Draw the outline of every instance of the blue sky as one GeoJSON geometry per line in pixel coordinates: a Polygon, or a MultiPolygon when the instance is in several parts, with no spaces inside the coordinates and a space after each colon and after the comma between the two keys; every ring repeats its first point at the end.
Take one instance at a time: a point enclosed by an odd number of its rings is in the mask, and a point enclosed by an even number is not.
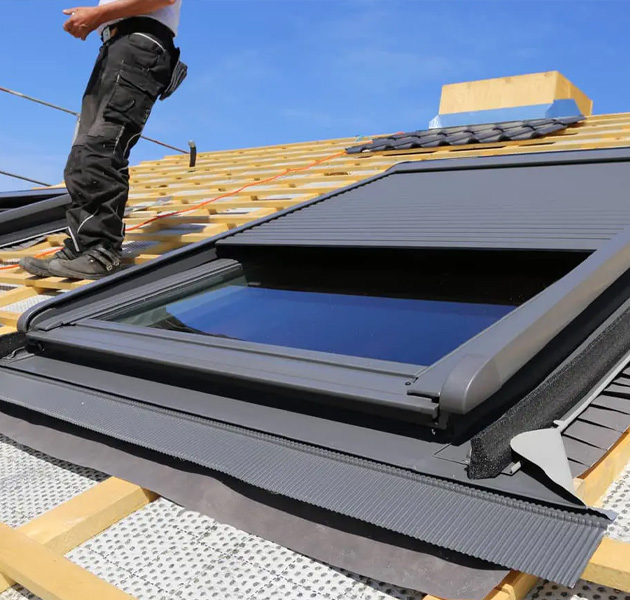
{"type": "MultiPolygon", "coordinates": [[[[423,128],[437,112],[441,86],[446,83],[558,69],[595,100],[595,113],[630,112],[628,29],[630,2],[620,0],[183,0],[180,46],[191,71],[188,79],[175,96],[156,107],[145,133],[182,148],[193,137],[202,151],[378,133],[423,128]]],[[[0,0],[4,23],[0,40],[0,85],[77,110],[98,49],[99,39],[94,35],[82,43],[62,31],[64,17],[60,11],[73,3],[59,0],[0,0]]],[[[72,117],[0,93],[0,169],[59,183],[75,125],[72,117]]],[[[167,151],[141,141],[131,158],[134,163],[163,156],[167,151]]],[[[29,185],[0,176],[0,190],[21,189],[29,185]]]]}

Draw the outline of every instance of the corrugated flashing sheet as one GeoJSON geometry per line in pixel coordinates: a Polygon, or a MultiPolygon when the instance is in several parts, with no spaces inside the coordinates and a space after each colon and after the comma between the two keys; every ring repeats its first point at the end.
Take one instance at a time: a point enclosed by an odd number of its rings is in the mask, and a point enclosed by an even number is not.
{"type": "MultiPolygon", "coordinates": [[[[222,524],[212,537],[221,546],[226,532],[231,532],[242,549],[245,532],[258,537],[254,554],[246,556],[247,564],[263,565],[267,579],[270,571],[285,571],[287,554],[297,553],[299,568],[296,574],[310,591],[293,589],[291,598],[296,600],[317,590],[325,595],[317,580],[323,581],[350,572],[354,578],[365,582],[366,578],[390,583],[394,581],[408,590],[428,590],[442,598],[482,600],[509,574],[508,570],[416,541],[358,521],[350,532],[338,523],[348,523],[348,518],[274,495],[275,503],[265,502],[269,495],[260,489],[234,484],[234,480],[175,459],[160,459],[160,455],[146,452],[141,456],[133,449],[104,436],[90,435],[90,440],[81,435],[81,430],[62,423],[59,429],[50,429],[51,419],[40,417],[49,427],[34,425],[24,410],[21,418],[14,406],[12,415],[7,414],[6,406],[0,406],[0,429],[13,441],[75,465],[81,465],[136,484],[176,503],[179,526],[189,532],[195,524],[190,511],[196,511],[203,522],[222,524]]],[[[328,598],[355,597],[353,593],[341,594],[339,588],[328,598]]],[[[239,586],[248,580],[249,570],[235,581],[239,586]]],[[[147,543],[145,528],[137,528],[136,533],[147,543]]],[[[96,541],[101,549],[109,541],[98,537],[96,541]]],[[[110,545],[106,553],[109,557],[119,549],[110,545]]],[[[131,539],[124,535],[121,542],[127,549],[131,539]]],[[[110,528],[110,538],[119,536],[120,532],[110,528]]],[[[274,598],[289,599],[279,590],[274,598]]],[[[160,536],[162,531],[153,527],[152,532],[160,536]]],[[[355,590],[362,600],[367,600],[359,590],[355,590]]],[[[178,537],[179,545],[188,541],[178,537]]],[[[201,558],[208,555],[206,546],[201,558]]],[[[426,591],[417,595],[420,600],[426,591]]],[[[386,600],[381,594],[377,600],[386,600]]]]}
{"type": "Polygon", "coordinates": [[[38,190],[25,192],[0,194],[0,248],[17,244],[36,238],[42,235],[59,231],[65,227],[65,209],[70,203],[70,197],[64,189],[38,190]]]}
{"type": "Polygon", "coordinates": [[[350,147],[346,150],[349,154],[369,152],[400,150],[407,150],[417,148],[434,148],[440,146],[455,146],[482,143],[495,143],[540,138],[563,130],[572,125],[584,120],[583,116],[548,118],[456,126],[437,129],[421,130],[375,138],[371,142],[350,147]]]}
{"type": "Polygon", "coordinates": [[[144,448],[158,451],[231,476],[259,488],[417,539],[510,568],[534,574],[569,585],[576,582],[605,532],[610,519],[596,511],[578,507],[561,509],[430,477],[275,437],[205,419],[182,418],[173,412],[146,407],[118,398],[61,386],[55,393],[50,383],[36,376],[25,377],[5,370],[2,374],[2,400],[144,448]],[[488,540],[488,531],[505,531],[509,523],[509,531],[519,531],[517,540],[511,535],[496,535],[488,540]],[[569,544],[577,550],[569,555],[563,551],[569,544]],[[48,399],[42,404],[42,393],[48,399]]]}

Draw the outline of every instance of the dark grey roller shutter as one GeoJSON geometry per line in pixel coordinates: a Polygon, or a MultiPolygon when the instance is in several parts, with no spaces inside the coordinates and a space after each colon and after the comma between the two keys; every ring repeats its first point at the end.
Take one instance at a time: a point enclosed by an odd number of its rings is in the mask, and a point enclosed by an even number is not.
{"type": "MultiPolygon", "coordinates": [[[[454,160],[401,164],[384,175],[329,195],[223,240],[219,244],[334,247],[520,249],[551,250],[594,250],[630,225],[630,203],[627,199],[627,186],[630,179],[630,161],[589,161],[567,162],[555,152],[556,162],[546,159],[539,163],[511,158],[509,164],[500,159],[468,161],[454,160]]],[[[597,155],[573,152],[568,155],[597,155]]]]}

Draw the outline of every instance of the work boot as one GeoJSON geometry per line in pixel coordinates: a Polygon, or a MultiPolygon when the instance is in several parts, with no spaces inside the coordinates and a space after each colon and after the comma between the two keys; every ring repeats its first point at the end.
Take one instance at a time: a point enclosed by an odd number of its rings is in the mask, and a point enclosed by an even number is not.
{"type": "Polygon", "coordinates": [[[121,269],[121,257],[120,252],[100,246],[96,247],[83,252],[78,256],[70,260],[59,260],[55,259],[50,262],[49,267],[50,273],[55,276],[73,279],[83,279],[96,280],[112,274],[121,269]]]}
{"type": "Polygon", "coordinates": [[[25,257],[19,260],[19,266],[26,271],[31,274],[42,277],[48,277],[52,275],[49,269],[50,263],[54,260],[61,262],[69,261],[77,256],[74,253],[66,247],[65,247],[58,252],[47,257],[40,258],[34,257],[25,257]]]}

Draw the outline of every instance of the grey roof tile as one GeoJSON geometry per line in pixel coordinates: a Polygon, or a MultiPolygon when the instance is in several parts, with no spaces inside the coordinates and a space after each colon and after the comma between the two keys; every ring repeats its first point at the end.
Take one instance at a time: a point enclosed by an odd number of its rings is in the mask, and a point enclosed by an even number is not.
{"type": "Polygon", "coordinates": [[[523,140],[538,138],[564,129],[582,120],[581,116],[571,117],[555,118],[505,122],[453,127],[440,129],[424,130],[402,133],[376,138],[370,142],[348,148],[347,153],[375,152],[389,150],[404,150],[416,148],[429,148],[441,146],[523,140]]]}

